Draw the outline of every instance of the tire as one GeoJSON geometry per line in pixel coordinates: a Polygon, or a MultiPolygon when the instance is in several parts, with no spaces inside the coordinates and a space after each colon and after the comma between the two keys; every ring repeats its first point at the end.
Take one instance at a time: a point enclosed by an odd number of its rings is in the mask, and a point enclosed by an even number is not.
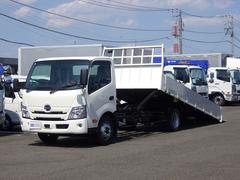
{"type": "Polygon", "coordinates": [[[6,116],[4,121],[2,125],[1,126],[2,130],[7,131],[11,130],[12,128],[12,124],[11,119],[7,116],[6,116]]]}
{"type": "Polygon", "coordinates": [[[38,132],[38,136],[41,141],[48,144],[52,144],[56,142],[58,138],[58,135],[53,134],[39,133],[38,132]]]}
{"type": "Polygon", "coordinates": [[[212,99],[213,102],[218,105],[221,106],[225,105],[225,101],[224,97],[220,94],[215,94],[212,99]]]}
{"type": "Polygon", "coordinates": [[[175,132],[173,131],[178,131],[180,129],[182,121],[181,122],[181,118],[180,111],[176,108],[174,108],[170,110],[169,113],[169,118],[168,122],[169,126],[169,130],[175,132]]]}
{"type": "Polygon", "coordinates": [[[117,129],[116,125],[113,120],[110,116],[103,116],[100,121],[98,126],[97,135],[97,139],[99,144],[102,145],[107,145],[113,143],[115,141],[117,133],[117,129]]]}

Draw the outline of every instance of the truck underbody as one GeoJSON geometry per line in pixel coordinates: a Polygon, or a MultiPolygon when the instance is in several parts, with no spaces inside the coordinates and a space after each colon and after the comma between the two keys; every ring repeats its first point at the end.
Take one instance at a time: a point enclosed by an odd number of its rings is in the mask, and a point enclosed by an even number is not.
{"type": "MultiPolygon", "coordinates": [[[[123,127],[135,128],[138,123],[145,125],[149,125],[153,123],[164,122],[169,122],[169,119],[173,110],[176,109],[180,112],[180,119],[181,121],[185,120],[189,117],[202,118],[206,118],[214,120],[215,118],[205,112],[178,99],[177,98],[157,89],[118,89],[117,92],[118,103],[116,115],[117,121],[119,122],[120,128],[123,127]]],[[[178,125],[180,126],[170,130],[174,131],[180,128],[181,124],[178,125]]],[[[219,118],[216,122],[220,120],[219,118]]]]}

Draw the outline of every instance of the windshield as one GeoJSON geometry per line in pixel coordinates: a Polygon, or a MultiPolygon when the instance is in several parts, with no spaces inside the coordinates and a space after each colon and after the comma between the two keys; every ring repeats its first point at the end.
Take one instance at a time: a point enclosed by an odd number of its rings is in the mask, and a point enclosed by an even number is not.
{"type": "Polygon", "coordinates": [[[76,89],[80,87],[80,75],[81,69],[88,69],[90,61],[86,60],[52,60],[50,61],[45,61],[35,62],[32,67],[29,73],[26,83],[26,89],[29,90],[55,90],[72,89],[76,89]]]}
{"type": "Polygon", "coordinates": [[[232,70],[230,71],[233,83],[234,84],[240,84],[240,71],[238,70],[232,70]]]}
{"type": "Polygon", "coordinates": [[[206,76],[205,78],[204,71],[202,69],[194,68],[196,69],[191,69],[190,71],[190,75],[192,80],[192,84],[195,85],[207,85],[206,76]]]}

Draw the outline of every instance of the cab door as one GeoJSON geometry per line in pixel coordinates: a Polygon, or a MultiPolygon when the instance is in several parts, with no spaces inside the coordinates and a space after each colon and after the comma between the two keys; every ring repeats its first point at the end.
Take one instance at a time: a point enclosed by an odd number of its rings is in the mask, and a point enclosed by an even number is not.
{"type": "Polygon", "coordinates": [[[230,76],[230,72],[228,70],[224,69],[217,69],[216,72],[216,77],[215,82],[213,82],[214,85],[219,88],[219,89],[224,95],[225,96],[227,94],[232,94],[232,85],[230,76]]]}
{"type": "Polygon", "coordinates": [[[98,60],[92,62],[89,73],[89,78],[87,90],[88,98],[87,96],[88,110],[88,114],[90,118],[89,127],[97,127],[99,121],[102,115],[106,112],[115,112],[116,108],[116,93],[114,73],[112,69],[112,65],[111,61],[103,60],[98,60]]]}

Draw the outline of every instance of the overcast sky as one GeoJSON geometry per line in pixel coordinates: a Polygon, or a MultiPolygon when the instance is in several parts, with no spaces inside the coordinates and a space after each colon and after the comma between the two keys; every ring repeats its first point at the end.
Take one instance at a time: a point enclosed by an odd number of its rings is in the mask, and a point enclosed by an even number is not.
{"type": "MultiPolygon", "coordinates": [[[[56,45],[89,44],[103,44],[119,46],[126,45],[143,45],[160,44],[164,42],[167,54],[173,54],[173,44],[177,41],[172,35],[172,27],[176,21],[178,13],[167,9],[181,9],[183,12],[182,16],[184,25],[183,38],[183,53],[211,53],[216,52],[231,53],[230,34],[226,35],[224,28],[228,27],[229,18],[224,15],[234,15],[234,32],[235,56],[240,56],[240,0],[53,0],[14,0],[21,3],[54,13],[81,20],[79,21],[73,20],[36,10],[16,3],[8,0],[0,0],[0,38],[11,41],[25,43],[37,46],[56,45]],[[97,23],[103,25],[126,28],[130,29],[119,29],[90,24],[91,23],[97,23]],[[46,29],[76,36],[74,37],[66,36],[47,31],[46,29]],[[112,41],[123,41],[126,43],[106,42],[101,40],[112,41]],[[158,31],[139,31],[139,29],[146,30],[160,30],[158,31]],[[156,40],[148,42],[139,42],[146,40],[156,40]],[[24,24],[16,20],[20,20],[29,24],[24,24]],[[160,8],[164,8],[164,11],[159,11],[160,8]],[[32,23],[35,27],[28,25],[32,23]],[[88,41],[86,38],[94,39],[88,41]],[[43,29],[36,28],[37,26],[43,29]]],[[[17,57],[19,47],[24,46],[10,43],[0,40],[0,57],[17,57]]]]}

